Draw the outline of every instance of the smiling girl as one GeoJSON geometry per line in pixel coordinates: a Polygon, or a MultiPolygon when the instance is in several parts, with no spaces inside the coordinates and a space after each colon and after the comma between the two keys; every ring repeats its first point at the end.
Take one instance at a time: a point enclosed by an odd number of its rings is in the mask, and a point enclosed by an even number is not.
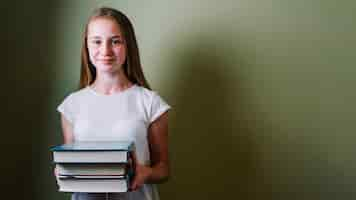
{"type": "Polygon", "coordinates": [[[136,150],[135,176],[131,184],[131,192],[103,194],[85,193],[73,193],[72,200],[107,199],[155,200],[159,199],[155,184],[166,181],[169,175],[168,140],[168,111],[170,107],[157,93],[151,90],[144,76],[140,61],[138,48],[133,27],[128,18],[120,11],[110,8],[101,8],[94,11],[85,27],[82,50],[81,61],[80,89],[67,96],[57,109],[61,114],[61,120],[64,143],[69,143],[77,141],[100,141],[131,140],[135,142],[136,150]]]}

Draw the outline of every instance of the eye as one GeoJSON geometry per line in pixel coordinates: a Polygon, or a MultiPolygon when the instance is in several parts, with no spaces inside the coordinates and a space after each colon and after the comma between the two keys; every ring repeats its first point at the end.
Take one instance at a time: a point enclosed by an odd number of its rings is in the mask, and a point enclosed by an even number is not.
{"type": "Polygon", "coordinates": [[[120,39],[113,39],[112,42],[113,45],[118,45],[123,43],[124,42],[120,39]]]}
{"type": "Polygon", "coordinates": [[[101,43],[101,41],[99,40],[93,40],[92,43],[96,45],[102,44],[101,43]]]}
{"type": "Polygon", "coordinates": [[[94,46],[98,46],[103,42],[101,40],[97,39],[92,39],[94,40],[90,40],[88,44],[89,45],[94,46]]]}

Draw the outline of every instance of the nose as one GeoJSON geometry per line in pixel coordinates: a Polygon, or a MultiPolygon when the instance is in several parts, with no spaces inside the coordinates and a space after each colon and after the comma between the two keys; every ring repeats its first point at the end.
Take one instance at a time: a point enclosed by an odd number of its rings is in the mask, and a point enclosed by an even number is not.
{"type": "Polygon", "coordinates": [[[101,54],[104,55],[111,55],[113,54],[112,47],[110,43],[104,42],[106,43],[103,43],[100,49],[101,54]]]}

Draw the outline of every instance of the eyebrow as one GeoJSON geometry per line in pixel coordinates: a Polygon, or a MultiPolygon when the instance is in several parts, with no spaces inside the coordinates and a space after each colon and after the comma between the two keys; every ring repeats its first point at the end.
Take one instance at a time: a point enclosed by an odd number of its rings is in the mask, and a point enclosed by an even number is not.
{"type": "MultiPolygon", "coordinates": [[[[110,37],[110,39],[121,39],[122,37],[118,35],[113,35],[115,36],[110,37]]],[[[92,36],[87,38],[91,39],[101,39],[101,37],[99,36],[92,36]]]]}

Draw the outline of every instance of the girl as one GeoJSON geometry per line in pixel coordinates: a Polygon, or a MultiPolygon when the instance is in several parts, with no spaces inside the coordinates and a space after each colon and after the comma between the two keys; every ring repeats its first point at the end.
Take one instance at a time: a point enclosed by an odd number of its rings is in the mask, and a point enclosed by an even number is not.
{"type": "Polygon", "coordinates": [[[154,184],[167,180],[169,173],[168,144],[168,111],[170,107],[157,93],[151,90],[144,76],[140,61],[138,48],[132,24],[124,14],[117,10],[110,8],[99,8],[91,15],[85,28],[82,48],[81,63],[80,89],[72,93],[57,107],[61,115],[64,143],[69,143],[77,141],[130,140],[135,141],[136,151],[135,176],[131,184],[131,192],[103,194],[83,193],[73,193],[72,200],[107,199],[156,200],[158,196],[157,190],[154,184]]]}

